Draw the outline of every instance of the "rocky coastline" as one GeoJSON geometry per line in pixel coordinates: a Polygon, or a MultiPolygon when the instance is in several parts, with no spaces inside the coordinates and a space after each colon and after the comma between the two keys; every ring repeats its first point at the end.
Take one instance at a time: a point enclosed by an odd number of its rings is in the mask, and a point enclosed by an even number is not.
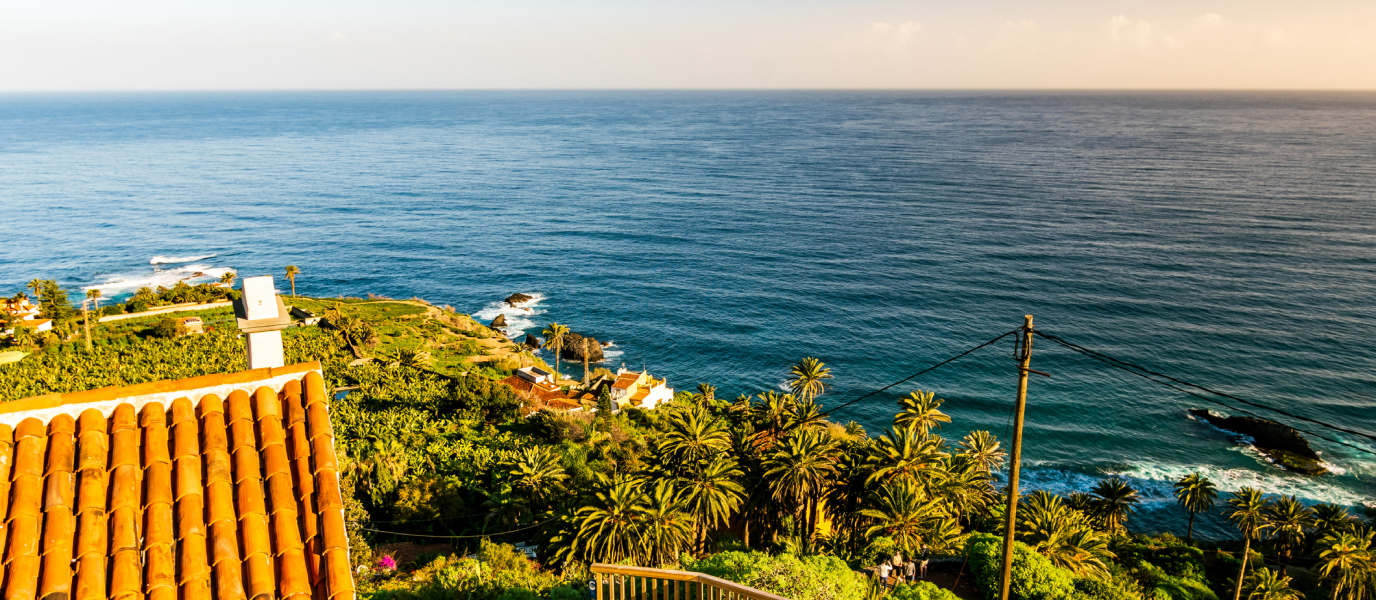
{"type": "Polygon", "coordinates": [[[1319,475],[1328,473],[1320,456],[1297,430],[1278,422],[1246,416],[1229,416],[1203,409],[1189,409],[1189,414],[1200,421],[1220,429],[1248,438],[1251,445],[1273,462],[1285,469],[1309,475],[1319,475]]]}

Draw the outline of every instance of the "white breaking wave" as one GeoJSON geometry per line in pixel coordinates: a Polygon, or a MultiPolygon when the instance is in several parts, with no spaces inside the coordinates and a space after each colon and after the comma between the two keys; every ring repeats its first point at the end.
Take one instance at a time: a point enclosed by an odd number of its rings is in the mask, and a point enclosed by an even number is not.
{"type": "Polygon", "coordinates": [[[613,350],[608,348],[604,348],[603,351],[604,360],[601,362],[606,362],[619,357],[624,356],[625,352],[621,350],[613,350]]]}
{"type": "Polygon", "coordinates": [[[529,330],[538,328],[532,317],[544,314],[548,311],[536,307],[546,298],[542,293],[526,293],[531,299],[512,306],[502,301],[491,303],[471,316],[487,325],[499,315],[505,315],[507,324],[502,330],[509,338],[514,339],[524,336],[529,330]]]}
{"type": "Polygon", "coordinates": [[[222,276],[234,269],[198,264],[193,264],[141,274],[125,274],[109,276],[105,283],[84,287],[85,290],[96,289],[101,291],[103,296],[113,297],[126,292],[132,292],[144,287],[155,289],[160,286],[169,288],[182,280],[191,285],[217,281],[222,276]]]}
{"type": "Polygon", "coordinates": [[[166,264],[187,263],[205,260],[217,256],[216,254],[207,255],[184,257],[168,257],[159,255],[154,257],[149,261],[153,265],[166,264]]]}
{"type": "Polygon", "coordinates": [[[1137,490],[1144,504],[1175,503],[1173,484],[1186,475],[1196,471],[1214,482],[1220,493],[1234,492],[1246,487],[1258,489],[1269,495],[1292,495],[1307,503],[1330,503],[1349,506],[1365,503],[1367,498],[1338,484],[1330,477],[1313,477],[1277,470],[1265,472],[1244,468],[1227,469],[1211,466],[1140,463],[1120,467],[1106,468],[1097,473],[1090,473],[1031,465],[1023,471],[1020,477],[1020,488],[1025,491],[1042,490],[1063,496],[1076,492],[1089,492],[1100,480],[1115,476],[1124,478],[1137,490]]]}

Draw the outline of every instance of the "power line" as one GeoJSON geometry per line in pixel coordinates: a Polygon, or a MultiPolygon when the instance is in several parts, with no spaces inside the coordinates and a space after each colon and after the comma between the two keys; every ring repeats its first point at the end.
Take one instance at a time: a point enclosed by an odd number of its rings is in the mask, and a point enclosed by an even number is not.
{"type": "Polygon", "coordinates": [[[1037,334],[1082,352],[1091,353],[1103,356],[1108,359],[1155,376],[1164,378],[1181,385],[1198,389],[1219,396],[1227,398],[1255,407],[1272,411],[1299,420],[1309,422],[1341,432],[1361,437],[1376,442],[1376,436],[1330,424],[1251,401],[1226,393],[1188,382],[1180,380],[1165,374],[1149,370],[1094,351],[1072,343],[1058,337],[1040,332],[1036,332],[1037,334]]]}
{"type": "Polygon", "coordinates": [[[359,524],[366,523],[419,523],[441,521],[476,516],[483,516],[492,514],[490,510],[485,512],[473,513],[441,517],[430,519],[413,519],[391,520],[374,520],[370,519],[364,520],[349,521],[349,523],[359,524]]]}
{"type": "Polygon", "coordinates": [[[558,516],[542,522],[530,525],[525,527],[507,531],[472,535],[449,536],[406,533],[385,531],[369,528],[358,527],[357,530],[366,531],[383,534],[424,538],[443,539],[467,539],[499,536],[524,531],[544,525],[558,519],[558,516]]]}
{"type": "MultiPolygon", "coordinates": [[[[1260,419],[1269,420],[1262,416],[1254,413],[1155,378],[1160,377],[1179,384],[1191,387],[1301,420],[1311,422],[1327,428],[1352,434],[1376,441],[1376,437],[1297,415],[1288,412],[1219,392],[1132,364],[1070,342],[1056,336],[1035,330],[1034,334],[1105,364],[1197,398],[1222,406],[1230,410],[1260,419]]],[[[1330,437],[1307,430],[1293,428],[1303,433],[1368,454],[1376,455],[1376,452],[1330,437]]]]}
{"type": "Polygon", "coordinates": [[[985,347],[989,346],[1006,337],[1020,331],[1020,329],[1007,332],[979,345],[971,348],[957,355],[951,357],[893,383],[865,394],[821,413],[821,416],[828,416],[834,411],[847,407],[867,398],[871,397],[934,370],[985,347]]]}

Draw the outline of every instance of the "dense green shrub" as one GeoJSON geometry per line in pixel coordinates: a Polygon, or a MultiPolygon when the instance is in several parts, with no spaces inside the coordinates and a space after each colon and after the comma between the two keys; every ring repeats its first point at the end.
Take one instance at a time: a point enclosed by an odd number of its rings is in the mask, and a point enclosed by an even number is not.
{"type": "Polygon", "coordinates": [[[1120,588],[1098,580],[1086,578],[1079,578],[1074,581],[1074,597],[1078,600],[1134,600],[1132,596],[1120,588]]]}
{"type": "Polygon", "coordinates": [[[863,598],[868,584],[863,576],[851,570],[845,563],[835,556],[817,556],[771,555],[759,552],[725,552],[699,560],[685,559],[684,569],[705,573],[795,600],[849,600],[863,598]]]}
{"type": "MultiPolygon", "coordinates": [[[[1073,577],[1070,572],[1055,565],[1020,542],[1015,542],[1010,587],[1010,598],[1021,600],[1059,600],[1073,597],[1074,592],[1073,577]]],[[[997,598],[1002,560],[1002,539],[988,534],[976,534],[971,537],[967,544],[967,555],[978,586],[986,598],[997,598]]]]}
{"type": "Polygon", "coordinates": [[[923,581],[913,584],[907,584],[899,585],[892,589],[886,599],[891,600],[959,600],[958,596],[948,590],[938,587],[930,582],[923,581]]]}
{"type": "Polygon", "coordinates": [[[178,319],[167,317],[158,321],[149,331],[149,335],[156,338],[167,339],[171,339],[185,335],[188,331],[187,327],[178,319]]]}
{"type": "Polygon", "coordinates": [[[481,544],[480,559],[462,558],[455,555],[437,558],[428,565],[407,576],[390,579],[360,581],[360,596],[374,600],[543,600],[572,600],[585,597],[578,594],[578,582],[565,579],[539,568],[511,545],[493,544],[483,540],[481,544]]]}

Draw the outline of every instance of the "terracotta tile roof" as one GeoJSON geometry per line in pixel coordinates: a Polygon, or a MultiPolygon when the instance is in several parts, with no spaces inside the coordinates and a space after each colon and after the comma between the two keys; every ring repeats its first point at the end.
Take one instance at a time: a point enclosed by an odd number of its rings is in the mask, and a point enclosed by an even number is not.
{"type": "Polygon", "coordinates": [[[327,397],[318,362],[310,364],[33,398],[0,405],[0,515],[6,516],[0,536],[4,599],[210,600],[353,599],[354,591],[327,397]]]}
{"type": "Polygon", "coordinates": [[[616,380],[611,386],[617,389],[627,389],[633,386],[638,380],[641,374],[637,373],[625,373],[618,376],[616,380]]]}
{"type": "Polygon", "coordinates": [[[579,402],[565,398],[552,398],[547,400],[547,406],[554,409],[561,410],[573,410],[582,408],[582,406],[579,402]]]}
{"type": "Polygon", "coordinates": [[[543,400],[548,400],[556,398],[566,398],[565,394],[557,387],[550,384],[540,384],[528,381],[516,375],[512,375],[499,382],[510,386],[518,392],[529,394],[534,396],[543,400]]]}

